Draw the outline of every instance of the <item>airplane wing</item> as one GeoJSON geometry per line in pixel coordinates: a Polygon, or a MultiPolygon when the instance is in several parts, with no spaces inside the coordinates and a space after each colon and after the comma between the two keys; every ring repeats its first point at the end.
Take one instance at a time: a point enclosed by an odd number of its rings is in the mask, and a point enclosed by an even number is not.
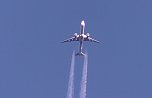
{"type": "Polygon", "coordinates": [[[77,41],[77,37],[71,37],[71,38],[64,40],[62,43],[66,42],[77,41]]]}
{"type": "Polygon", "coordinates": [[[88,37],[83,40],[86,41],[87,41],[99,43],[100,42],[90,37],[88,37]]]}

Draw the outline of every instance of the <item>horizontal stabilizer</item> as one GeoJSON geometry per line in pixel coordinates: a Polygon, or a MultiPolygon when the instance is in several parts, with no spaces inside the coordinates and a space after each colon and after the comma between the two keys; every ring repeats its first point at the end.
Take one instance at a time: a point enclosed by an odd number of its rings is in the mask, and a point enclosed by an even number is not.
{"type": "Polygon", "coordinates": [[[76,53],[75,56],[84,56],[86,55],[82,52],[78,52],[80,53],[76,53]]]}

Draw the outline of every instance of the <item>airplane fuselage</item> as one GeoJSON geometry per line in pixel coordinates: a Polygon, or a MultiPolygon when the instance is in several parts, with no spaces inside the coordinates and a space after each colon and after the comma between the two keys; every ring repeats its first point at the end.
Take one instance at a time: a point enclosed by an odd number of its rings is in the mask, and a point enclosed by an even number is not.
{"type": "Polygon", "coordinates": [[[79,50],[79,54],[82,54],[83,53],[82,50],[84,37],[86,36],[84,33],[85,26],[85,22],[82,20],[80,28],[80,33],[79,37],[80,45],[79,50]]]}
{"type": "Polygon", "coordinates": [[[85,24],[86,23],[82,20],[80,28],[80,35],[83,34],[84,34],[85,24]]]}

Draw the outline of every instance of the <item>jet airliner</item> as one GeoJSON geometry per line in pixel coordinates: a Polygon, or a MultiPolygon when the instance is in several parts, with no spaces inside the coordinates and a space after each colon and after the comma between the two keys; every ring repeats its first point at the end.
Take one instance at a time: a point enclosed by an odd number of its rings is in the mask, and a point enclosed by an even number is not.
{"type": "Polygon", "coordinates": [[[76,53],[76,56],[80,55],[78,56],[83,56],[86,54],[82,52],[83,45],[83,41],[87,41],[99,43],[100,42],[90,37],[90,34],[88,33],[85,34],[84,28],[85,30],[85,24],[84,20],[81,21],[80,30],[80,34],[74,33],[74,36],[70,38],[63,41],[62,43],[67,42],[75,41],[79,41],[80,42],[79,51],[80,52],[76,53]]]}

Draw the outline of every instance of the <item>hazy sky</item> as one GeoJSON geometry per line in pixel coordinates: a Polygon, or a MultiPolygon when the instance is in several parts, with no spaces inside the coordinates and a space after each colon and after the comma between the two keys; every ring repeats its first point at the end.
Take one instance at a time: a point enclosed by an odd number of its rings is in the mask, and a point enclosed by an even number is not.
{"type": "MultiPolygon", "coordinates": [[[[78,42],[62,44],[60,42],[67,38],[71,37],[75,33],[79,33],[81,19],[84,19],[86,23],[86,32],[89,32],[92,37],[102,42],[98,44],[90,43],[85,43],[85,49],[87,49],[89,58],[88,73],[87,98],[152,98],[152,31],[152,0],[0,0],[0,98],[66,98],[69,73],[72,53],[73,50],[78,51],[78,42]]],[[[82,70],[82,58],[76,57],[76,66],[75,70],[76,74],[76,94],[78,94],[81,70],[82,70]]]]}

